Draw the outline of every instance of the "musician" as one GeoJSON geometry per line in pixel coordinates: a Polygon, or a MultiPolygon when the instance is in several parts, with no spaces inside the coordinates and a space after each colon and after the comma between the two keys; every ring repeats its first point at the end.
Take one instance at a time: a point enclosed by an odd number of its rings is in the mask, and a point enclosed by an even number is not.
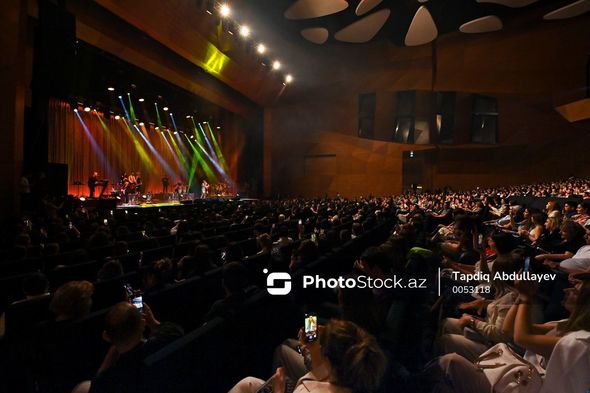
{"type": "Polygon", "coordinates": [[[135,172],[130,172],[132,173],[128,176],[124,186],[125,198],[125,202],[129,204],[129,194],[134,194],[136,191],[136,187],[137,181],[136,177],[135,172]]]}
{"type": "Polygon", "coordinates": [[[204,199],[208,197],[208,194],[210,186],[206,179],[204,179],[201,186],[201,199],[204,199]]]}
{"type": "Polygon", "coordinates": [[[87,183],[89,190],[89,196],[90,198],[94,198],[94,191],[98,181],[98,172],[96,171],[95,170],[89,178],[87,183]]]}
{"type": "Polygon", "coordinates": [[[175,185],[174,192],[179,200],[180,200],[180,198],[182,190],[182,183],[179,179],[175,185]]]}
{"type": "Polygon", "coordinates": [[[164,194],[168,193],[168,190],[169,180],[167,176],[164,176],[162,179],[163,192],[164,194]]]}
{"type": "Polygon", "coordinates": [[[140,172],[136,172],[136,185],[135,189],[137,193],[142,193],[142,181],[141,174],[140,172]]]}

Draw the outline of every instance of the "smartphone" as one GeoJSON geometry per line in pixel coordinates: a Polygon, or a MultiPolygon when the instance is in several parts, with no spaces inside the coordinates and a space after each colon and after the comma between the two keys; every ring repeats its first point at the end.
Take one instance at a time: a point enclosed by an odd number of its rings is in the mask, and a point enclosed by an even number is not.
{"type": "Polygon", "coordinates": [[[141,294],[132,298],[132,303],[141,313],[143,310],[143,299],[141,294]]]}
{"type": "Polygon", "coordinates": [[[302,219],[299,219],[298,224],[301,225],[303,224],[302,219]]]}
{"type": "Polygon", "coordinates": [[[482,247],[483,245],[484,236],[481,234],[479,234],[478,237],[478,243],[479,247],[482,247]]]}
{"type": "Polygon", "coordinates": [[[528,256],[525,258],[524,265],[524,270],[525,272],[529,272],[530,266],[530,260],[531,260],[530,256],[528,256]]]}
{"type": "Polygon", "coordinates": [[[104,219],[103,222],[105,226],[108,225],[108,219],[104,219]]]}
{"type": "Polygon", "coordinates": [[[126,283],[122,285],[125,289],[127,293],[129,299],[132,299],[134,296],[134,291],[130,284],[126,283]]]}
{"type": "Polygon", "coordinates": [[[317,340],[318,336],[318,333],[317,315],[313,314],[305,314],[304,327],[305,338],[307,342],[313,342],[317,340]]]}
{"type": "Polygon", "coordinates": [[[316,233],[312,233],[311,235],[311,239],[313,242],[317,242],[317,235],[316,233]]]}

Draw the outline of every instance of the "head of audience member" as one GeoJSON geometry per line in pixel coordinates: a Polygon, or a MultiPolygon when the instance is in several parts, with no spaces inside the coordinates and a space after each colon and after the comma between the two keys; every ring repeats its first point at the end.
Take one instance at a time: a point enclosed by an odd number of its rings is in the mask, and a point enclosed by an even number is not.
{"type": "Polygon", "coordinates": [[[339,234],[340,240],[341,243],[345,243],[351,240],[351,231],[347,229],[342,229],[339,234]]]}
{"type": "Polygon", "coordinates": [[[581,215],[590,217],[590,201],[585,201],[583,202],[578,204],[576,211],[578,215],[581,215]]]}
{"type": "Polygon", "coordinates": [[[406,256],[408,252],[408,244],[405,238],[398,235],[392,235],[386,242],[379,246],[379,249],[387,255],[392,262],[392,266],[393,272],[400,273],[404,271],[407,260],[406,261],[406,256]]]}
{"type": "Polygon", "coordinates": [[[357,222],[355,222],[354,224],[353,222],[352,229],[351,238],[354,239],[361,235],[363,231],[363,228],[361,224],[357,222]]]}
{"type": "Polygon", "coordinates": [[[56,242],[46,243],[43,249],[43,255],[46,256],[55,256],[59,254],[60,252],[60,247],[59,243],[56,242]]]}
{"type": "Polygon", "coordinates": [[[489,239],[488,244],[493,252],[495,252],[498,256],[505,255],[509,255],[515,247],[515,243],[514,238],[510,235],[504,232],[499,232],[492,235],[489,239]]]}
{"type": "Polygon", "coordinates": [[[307,239],[302,241],[297,249],[293,251],[291,259],[290,269],[293,270],[304,266],[312,262],[318,258],[319,252],[316,243],[311,240],[307,239]]]}
{"type": "Polygon", "coordinates": [[[358,261],[355,265],[364,273],[373,278],[384,278],[390,276],[392,269],[392,260],[387,255],[387,254],[377,247],[368,247],[361,255],[358,261]]]}
{"type": "Polygon", "coordinates": [[[469,216],[465,215],[460,215],[455,217],[454,224],[454,234],[463,249],[469,249],[473,247],[473,239],[472,235],[475,228],[475,224],[473,218],[469,216]]]}
{"type": "Polygon", "coordinates": [[[23,279],[22,289],[26,299],[31,299],[46,295],[49,293],[49,282],[44,274],[39,272],[35,272],[30,274],[23,279]]]}
{"type": "Polygon", "coordinates": [[[194,256],[196,259],[197,264],[197,268],[200,272],[204,272],[215,266],[214,265],[213,260],[213,255],[211,250],[209,246],[205,244],[198,244],[194,250],[194,256]]]}
{"type": "Polygon", "coordinates": [[[578,202],[571,200],[569,200],[564,203],[563,211],[563,215],[567,218],[571,217],[572,215],[576,213],[577,203],[578,202]]]}
{"type": "Polygon", "coordinates": [[[120,302],[111,308],[105,319],[105,325],[103,333],[103,338],[115,347],[119,353],[126,353],[142,342],[146,322],[138,308],[127,302],[120,302]]]}
{"type": "Polygon", "coordinates": [[[115,232],[115,236],[116,238],[120,238],[128,235],[132,232],[130,230],[126,225],[120,225],[116,227],[115,232]]]}
{"type": "Polygon", "coordinates": [[[272,240],[269,234],[265,233],[261,234],[257,237],[257,242],[260,249],[260,253],[265,254],[270,254],[272,249],[272,240]]]}
{"type": "Polygon", "coordinates": [[[562,222],[562,218],[561,213],[560,211],[554,210],[549,213],[547,219],[545,223],[545,228],[547,232],[552,233],[558,233],[562,222]]]}
{"type": "Polygon", "coordinates": [[[198,275],[198,265],[197,258],[193,256],[188,255],[183,257],[178,261],[177,268],[178,271],[177,276],[177,280],[182,280],[187,279],[196,275],[198,275]]]}
{"type": "MultiPolygon", "coordinates": [[[[341,311],[342,319],[353,322],[372,334],[379,334],[382,328],[381,320],[373,292],[370,288],[350,288],[343,286],[338,291],[338,301],[341,311]]],[[[349,276],[353,278],[356,276],[349,276]]]]}
{"type": "Polygon", "coordinates": [[[87,248],[89,249],[93,249],[105,247],[109,245],[110,244],[109,237],[108,233],[106,231],[102,230],[97,230],[94,234],[89,237],[87,244],[87,248]]]}
{"type": "Polygon", "coordinates": [[[243,294],[248,285],[248,270],[242,263],[238,262],[231,262],[224,265],[223,270],[222,282],[226,297],[243,294]]]}
{"type": "MultiPolygon", "coordinates": [[[[491,269],[492,277],[495,277],[497,273],[504,274],[511,274],[517,272],[524,267],[522,259],[515,256],[510,253],[500,255],[495,259],[491,269]]],[[[491,284],[495,291],[495,296],[502,296],[512,287],[514,283],[500,278],[501,279],[493,279],[491,284]]]]}
{"type": "Polygon", "coordinates": [[[565,290],[565,296],[563,302],[564,307],[571,313],[568,319],[564,322],[558,325],[558,330],[561,336],[567,334],[565,333],[581,330],[590,331],[590,273],[582,273],[574,276],[580,278],[573,288],[569,288],[565,290]]]}
{"type": "Polygon", "coordinates": [[[546,212],[548,215],[553,212],[556,211],[560,212],[561,210],[561,208],[558,201],[554,200],[549,200],[546,204],[545,208],[546,212]]]}
{"type": "Polygon", "coordinates": [[[92,296],[94,289],[93,284],[88,281],[71,281],[64,284],[57,289],[50,304],[50,310],[56,317],[57,321],[69,320],[81,317],[89,313],[92,306],[92,296]]]}
{"type": "Polygon", "coordinates": [[[585,236],[586,232],[584,228],[576,222],[572,220],[565,220],[562,224],[560,230],[561,237],[568,243],[576,243],[580,242],[585,243],[585,236]]]}
{"type": "Polygon", "coordinates": [[[240,262],[243,260],[244,254],[242,248],[236,243],[235,242],[231,242],[225,250],[225,262],[233,262],[235,261],[240,262]]]}
{"type": "Polygon", "coordinates": [[[534,227],[544,227],[545,222],[547,218],[547,214],[540,212],[536,212],[531,214],[531,221],[534,227]]]}
{"type": "Polygon", "coordinates": [[[99,282],[119,277],[123,275],[123,268],[121,264],[118,260],[114,259],[108,259],[103,265],[97,274],[97,281],[99,282]]]}
{"type": "Polygon", "coordinates": [[[173,278],[173,264],[169,258],[164,258],[154,262],[147,271],[144,277],[144,292],[153,291],[161,289],[165,287],[173,278]]]}
{"type": "Polygon", "coordinates": [[[279,238],[286,240],[289,238],[289,231],[287,226],[283,225],[281,225],[278,230],[278,234],[279,238]]]}
{"type": "Polygon", "coordinates": [[[353,392],[370,392],[375,391],[379,388],[386,369],[386,359],[373,336],[352,322],[340,320],[333,320],[328,323],[320,334],[320,340],[321,353],[330,373],[329,381],[333,384],[349,389],[353,392]]]}
{"type": "Polygon", "coordinates": [[[129,253],[129,247],[127,242],[119,240],[115,242],[114,253],[114,255],[123,255],[129,253]]]}

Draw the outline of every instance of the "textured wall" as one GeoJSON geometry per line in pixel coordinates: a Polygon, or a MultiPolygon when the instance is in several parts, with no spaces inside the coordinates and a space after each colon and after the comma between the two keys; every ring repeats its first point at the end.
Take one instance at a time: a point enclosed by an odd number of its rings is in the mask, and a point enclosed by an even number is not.
{"type": "Polygon", "coordinates": [[[266,138],[273,142],[264,146],[272,161],[271,193],[317,195],[340,193],[347,196],[401,192],[402,186],[402,151],[423,149],[434,150],[424,167],[424,185],[429,188],[449,185],[457,188],[518,183],[571,175],[590,175],[590,167],[586,152],[590,142],[590,122],[569,123],[554,110],[554,106],[582,97],[587,57],[590,49],[590,15],[585,15],[576,19],[554,22],[537,22],[510,26],[503,32],[469,36],[457,33],[445,36],[436,43],[436,51],[429,45],[412,48],[398,48],[390,44],[378,43],[367,46],[364,53],[357,48],[354,56],[347,56],[347,48],[339,52],[330,51],[330,59],[317,58],[331,65],[322,83],[294,92],[270,110],[270,120],[265,125],[266,138]],[[377,92],[377,102],[374,136],[381,139],[387,139],[393,132],[395,91],[411,89],[466,92],[457,97],[455,117],[455,146],[405,145],[357,138],[358,94],[377,92]],[[499,115],[499,146],[470,145],[471,97],[470,92],[494,96],[498,99],[499,115]],[[432,53],[436,53],[436,73],[432,59],[432,53]]]}

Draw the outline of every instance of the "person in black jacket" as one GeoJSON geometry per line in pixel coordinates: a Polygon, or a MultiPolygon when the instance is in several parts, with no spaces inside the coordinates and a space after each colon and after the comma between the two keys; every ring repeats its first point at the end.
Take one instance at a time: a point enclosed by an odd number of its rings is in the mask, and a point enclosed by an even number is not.
{"type": "Polygon", "coordinates": [[[149,307],[144,303],[143,308],[143,314],[140,310],[128,302],[120,302],[110,310],[105,319],[105,328],[103,332],[103,338],[112,345],[105,357],[96,375],[91,382],[87,381],[77,386],[74,391],[78,393],[86,392],[95,393],[107,392],[112,393],[132,393],[141,391],[141,368],[144,359],[164,346],[183,335],[182,329],[174,324],[166,323],[161,323],[155,319],[149,307]],[[151,332],[150,337],[144,340],[144,331],[147,325],[151,332]]]}

